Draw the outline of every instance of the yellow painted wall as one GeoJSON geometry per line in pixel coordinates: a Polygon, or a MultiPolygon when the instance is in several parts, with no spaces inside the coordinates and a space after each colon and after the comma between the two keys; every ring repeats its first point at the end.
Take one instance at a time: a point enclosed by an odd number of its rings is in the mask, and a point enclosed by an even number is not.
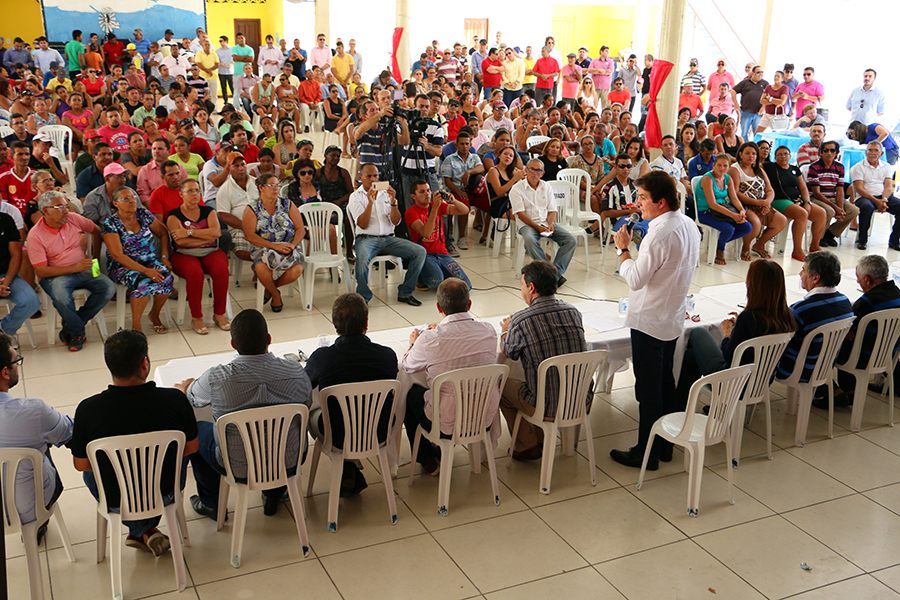
{"type": "Polygon", "coordinates": [[[282,37],[284,32],[282,5],[280,0],[270,0],[261,4],[206,3],[208,33],[211,39],[217,40],[220,35],[227,35],[233,44],[234,32],[234,19],[259,19],[263,44],[266,35],[270,34],[274,36],[277,32],[282,37]]]}
{"type": "MultiPolygon", "coordinates": [[[[630,6],[616,5],[587,5],[553,4],[554,27],[553,32],[558,48],[564,58],[568,52],[576,52],[579,47],[586,45],[590,48],[590,57],[596,57],[602,44],[609,46],[611,56],[615,56],[621,49],[631,46],[633,29],[634,8],[630,6]],[[571,19],[571,25],[562,25],[563,18],[571,19]],[[556,24],[569,31],[556,31],[556,24]]],[[[655,39],[649,45],[654,46],[655,39]]]]}
{"type": "Polygon", "coordinates": [[[0,3],[0,12],[2,16],[0,20],[0,36],[4,37],[5,41],[4,47],[12,47],[12,40],[16,37],[21,37],[26,43],[31,44],[35,38],[44,35],[43,17],[40,3],[33,0],[5,0],[0,3]]]}

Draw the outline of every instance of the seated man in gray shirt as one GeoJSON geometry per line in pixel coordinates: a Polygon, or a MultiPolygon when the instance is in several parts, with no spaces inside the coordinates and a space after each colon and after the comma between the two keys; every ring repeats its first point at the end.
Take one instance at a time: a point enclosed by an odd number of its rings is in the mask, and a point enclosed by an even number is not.
{"type": "MultiPolygon", "coordinates": [[[[198,421],[199,451],[191,457],[198,493],[190,498],[192,506],[197,513],[216,520],[219,495],[220,477],[226,473],[214,420],[235,411],[278,404],[310,404],[311,394],[310,380],[299,362],[277,357],[267,350],[271,340],[265,319],[261,313],[253,309],[247,309],[238,314],[231,322],[232,346],[239,354],[229,363],[212,367],[196,379],[188,379],[175,386],[184,392],[195,408],[210,406],[214,422],[198,421]]],[[[293,474],[306,449],[305,439],[300,438],[299,417],[295,419],[287,442],[286,459],[289,474],[293,474]]],[[[246,477],[247,467],[243,444],[236,431],[227,437],[228,452],[233,472],[238,479],[246,477]]],[[[285,487],[264,491],[264,515],[273,516],[286,491],[285,487]]]]}

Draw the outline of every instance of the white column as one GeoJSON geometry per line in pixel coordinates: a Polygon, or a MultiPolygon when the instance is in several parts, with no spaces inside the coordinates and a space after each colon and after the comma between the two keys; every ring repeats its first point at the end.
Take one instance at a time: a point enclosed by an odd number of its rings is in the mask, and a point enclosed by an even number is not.
{"type": "Polygon", "coordinates": [[[396,27],[403,28],[403,33],[397,50],[396,57],[402,79],[411,72],[411,66],[409,44],[410,37],[409,0],[396,0],[396,27]]]}
{"type": "Polygon", "coordinates": [[[764,21],[764,26],[761,44],[761,49],[760,54],[759,65],[765,70],[769,40],[769,36],[771,25],[773,6],[773,0],[768,0],[767,3],[764,21]]]}
{"type": "Polygon", "coordinates": [[[650,14],[650,0],[636,0],[634,8],[632,43],[632,47],[638,59],[637,62],[638,67],[642,69],[644,55],[648,53],[648,45],[650,34],[649,30],[650,14]]]}
{"type": "Polygon", "coordinates": [[[324,34],[329,45],[334,44],[330,37],[330,0],[315,0],[315,31],[313,35],[324,34]]]}
{"type": "MultiPolygon", "coordinates": [[[[657,111],[659,116],[662,135],[675,134],[677,115],[681,61],[681,53],[683,36],[685,12],[685,0],[664,0],[659,56],[658,58],[672,63],[674,66],[662,88],[657,99],[657,111]]],[[[660,150],[650,150],[653,157],[660,155],[660,150]]]]}

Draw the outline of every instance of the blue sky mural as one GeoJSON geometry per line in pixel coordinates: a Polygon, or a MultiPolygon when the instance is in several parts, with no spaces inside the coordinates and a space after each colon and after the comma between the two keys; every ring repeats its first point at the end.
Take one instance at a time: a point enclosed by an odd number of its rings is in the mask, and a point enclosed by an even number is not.
{"type": "Polygon", "coordinates": [[[70,40],[72,29],[82,29],[86,40],[90,32],[97,32],[102,38],[110,28],[121,39],[133,37],[133,29],[138,28],[143,30],[146,38],[152,41],[162,38],[165,29],[173,29],[177,38],[189,37],[194,38],[196,27],[205,27],[205,0],[42,0],[48,37],[52,41],[64,42],[70,40]]]}

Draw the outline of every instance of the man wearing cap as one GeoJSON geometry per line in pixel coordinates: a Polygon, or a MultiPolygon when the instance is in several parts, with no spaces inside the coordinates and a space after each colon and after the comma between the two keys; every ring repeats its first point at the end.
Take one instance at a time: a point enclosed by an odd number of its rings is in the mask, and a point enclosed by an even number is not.
{"type": "Polygon", "coordinates": [[[82,31],[77,29],[72,32],[72,38],[65,46],[64,51],[68,60],[68,70],[73,78],[78,77],[85,66],[84,54],[85,50],[82,40],[83,36],[82,31]]]}
{"type": "Polygon", "coordinates": [[[58,51],[49,47],[49,42],[45,36],[39,36],[38,41],[39,47],[34,50],[33,55],[36,65],[41,71],[46,72],[50,70],[50,63],[55,62],[59,65],[64,64],[64,60],[58,51]]]}
{"type": "Polygon", "coordinates": [[[127,151],[128,147],[128,137],[130,133],[139,130],[127,124],[122,123],[121,116],[118,107],[111,106],[104,109],[104,113],[106,117],[107,125],[100,128],[99,132],[104,141],[108,143],[113,149],[122,152],[127,151]]]}
{"type": "Polygon", "coordinates": [[[455,141],[461,127],[466,126],[466,121],[464,117],[459,114],[460,101],[454,98],[448,101],[447,111],[445,115],[447,126],[447,141],[455,141]]]}
{"type": "Polygon", "coordinates": [[[588,55],[588,47],[584,46],[578,49],[576,64],[579,65],[586,73],[589,66],[590,68],[591,59],[588,55]]]}
{"type": "Polygon", "coordinates": [[[100,246],[100,231],[92,221],[80,215],[68,212],[68,205],[64,193],[51,191],[43,194],[38,202],[42,217],[28,234],[28,257],[40,279],[40,284],[61,316],[63,324],[59,334],[60,340],[67,344],[70,351],[80,351],[85,341],[85,326],[110,300],[116,293],[115,285],[104,274],[92,275],[92,259],[86,256],[82,243],[84,234],[93,235],[93,247],[98,253],[100,246]],[[76,311],[72,294],[75,289],[84,289],[90,292],[83,306],[76,311]]]}
{"type": "Polygon", "coordinates": [[[42,170],[50,172],[56,181],[58,185],[63,186],[68,182],[68,177],[62,169],[58,159],[50,155],[49,152],[53,144],[52,139],[48,133],[44,132],[40,132],[34,137],[32,146],[31,157],[29,164],[29,168],[35,171],[42,170]]]}
{"type": "Polygon", "coordinates": [[[58,100],[59,96],[56,90],[59,86],[63,86],[70,94],[73,90],[72,80],[67,77],[68,73],[67,69],[61,65],[53,69],[53,63],[51,63],[51,69],[50,78],[45,73],[45,84],[44,82],[45,91],[50,92],[52,100],[58,100]]]}
{"type": "Polygon", "coordinates": [[[690,58],[689,70],[682,78],[682,82],[687,79],[691,82],[693,89],[693,93],[698,96],[702,93],[706,86],[706,81],[703,75],[698,70],[698,58],[690,58]]]}
{"type": "Polygon", "coordinates": [[[232,143],[223,141],[217,144],[213,158],[205,163],[200,174],[200,182],[203,200],[205,205],[217,210],[217,196],[219,189],[229,177],[229,172],[226,168],[227,160],[232,148],[232,143]]]}
{"type": "Polygon", "coordinates": [[[165,56],[161,62],[161,67],[164,66],[168,67],[169,72],[172,77],[175,78],[179,75],[186,77],[191,64],[186,57],[180,54],[179,46],[177,44],[170,46],[170,56],[165,56]]]}
{"type": "Polygon", "coordinates": [[[703,110],[702,101],[699,95],[694,92],[694,86],[692,80],[686,77],[682,81],[682,91],[679,97],[678,111],[680,112],[685,106],[691,110],[690,119],[696,119],[701,115],[703,110]]]}
{"type": "Polygon", "coordinates": [[[608,94],[614,68],[614,61],[609,56],[609,47],[605,45],[601,47],[599,56],[592,60],[588,69],[588,73],[592,75],[595,89],[598,93],[601,99],[603,108],[608,107],[608,94]]]}
{"type": "Polygon", "coordinates": [[[243,229],[243,217],[245,208],[259,199],[259,191],[254,177],[247,175],[247,162],[242,154],[233,151],[227,155],[226,164],[226,169],[228,176],[218,190],[216,198],[216,210],[221,222],[227,226],[232,238],[232,245],[235,255],[242,260],[249,261],[253,246],[245,240],[243,229]]]}
{"type": "Polygon", "coordinates": [[[103,221],[113,214],[111,201],[115,190],[123,186],[125,182],[125,177],[128,171],[118,163],[112,162],[103,169],[104,184],[89,192],[83,203],[83,216],[98,225],[102,225],[103,221]]]}
{"type": "Polygon", "coordinates": [[[170,29],[167,29],[164,33],[164,37],[157,41],[160,53],[165,57],[170,55],[171,46],[177,46],[179,42],[173,39],[174,32],[170,29]]]}
{"type": "Polygon", "coordinates": [[[94,164],[84,169],[76,178],[76,197],[83,201],[89,192],[104,184],[103,172],[106,166],[114,161],[113,151],[109,144],[101,140],[96,141],[92,149],[92,155],[94,160],[94,164]]]}
{"type": "Polygon", "coordinates": [[[138,52],[135,44],[130,43],[125,46],[127,56],[123,57],[123,66],[127,67],[133,64],[138,71],[142,71],[143,67],[143,59],[138,52]]]}
{"type": "Polygon", "coordinates": [[[496,101],[492,106],[492,112],[491,117],[485,119],[483,123],[482,128],[487,130],[496,131],[501,128],[511,132],[515,131],[513,121],[506,115],[507,107],[502,101],[496,101]]]}
{"type": "MultiPolygon", "coordinates": [[[[137,188],[138,194],[144,207],[149,207],[153,190],[167,186],[163,176],[162,165],[169,160],[169,142],[164,138],[159,138],[152,143],[150,148],[151,156],[151,161],[139,170],[137,178],[137,188]]],[[[183,166],[173,163],[179,167],[178,184],[188,177],[183,166]]]]}
{"type": "Polygon", "coordinates": [[[199,69],[199,74],[202,79],[207,82],[207,109],[212,105],[211,110],[215,110],[218,94],[218,76],[219,58],[217,52],[213,51],[210,40],[204,34],[204,38],[201,43],[203,49],[195,55],[195,64],[199,69]]]}

